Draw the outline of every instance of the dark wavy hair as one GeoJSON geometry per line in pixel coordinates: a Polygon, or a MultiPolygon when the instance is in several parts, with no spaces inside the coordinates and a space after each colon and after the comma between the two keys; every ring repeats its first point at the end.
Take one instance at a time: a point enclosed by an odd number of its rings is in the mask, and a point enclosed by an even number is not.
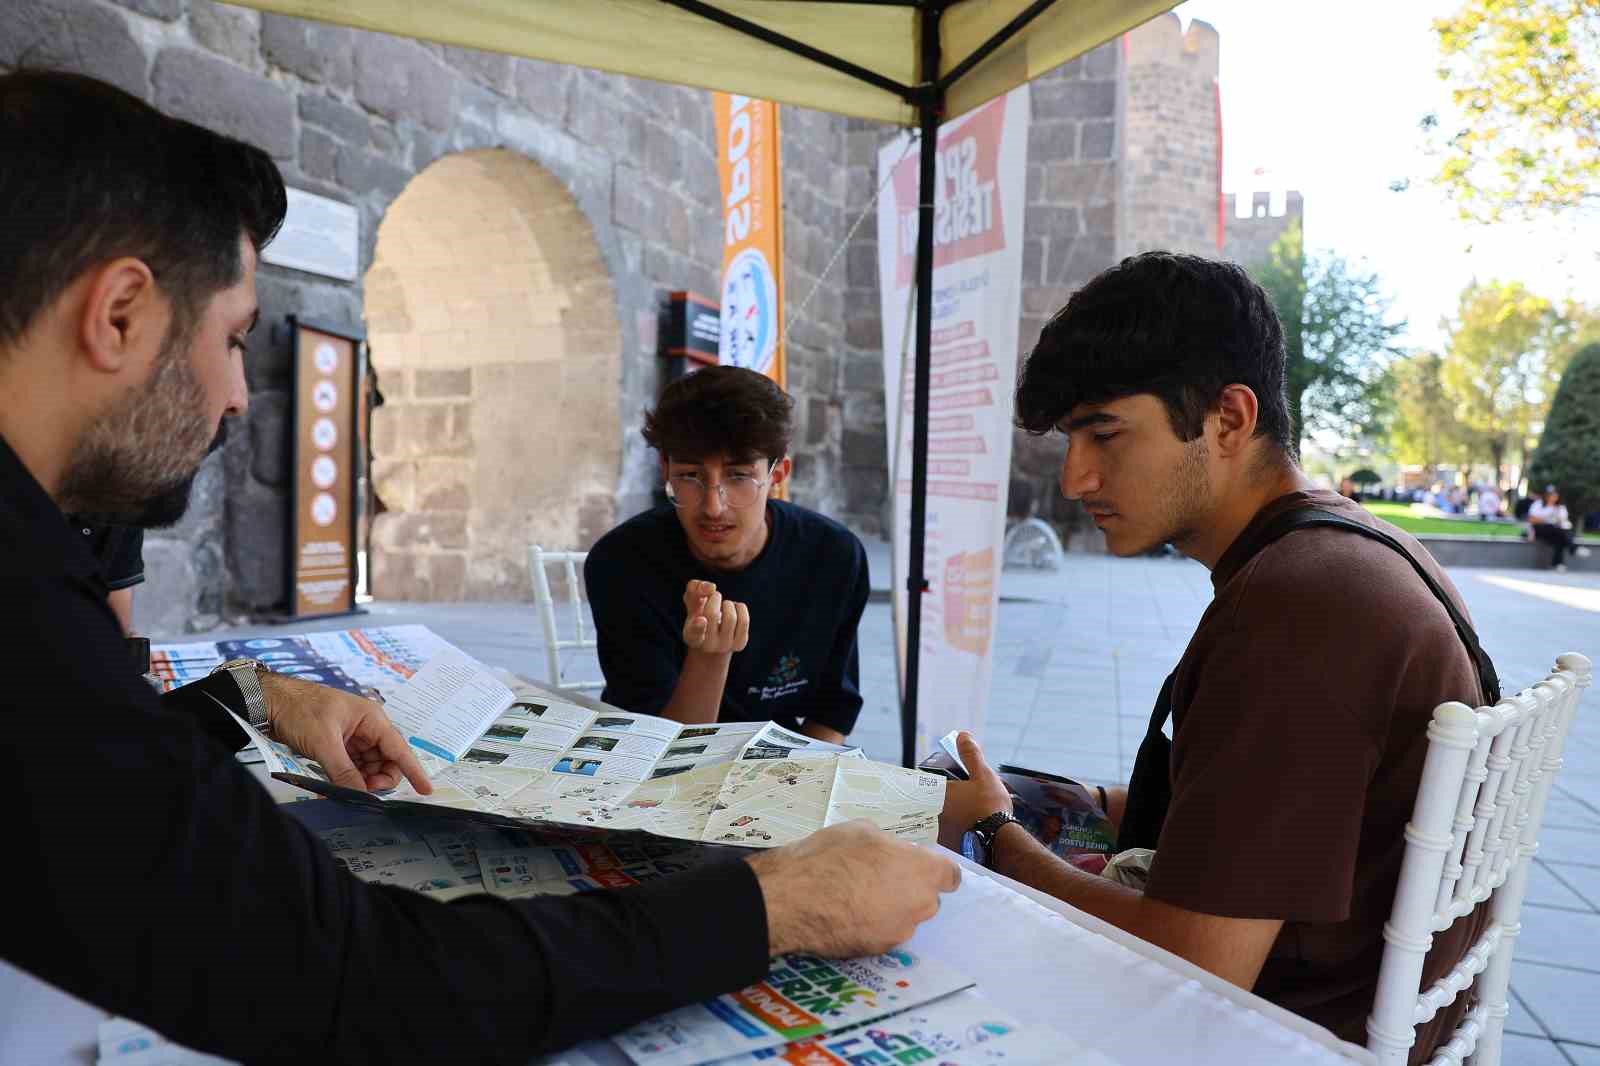
{"type": "Polygon", "coordinates": [[[646,442],[664,457],[690,462],[722,455],[734,461],[777,460],[788,454],[792,433],[793,399],[768,377],[747,369],[730,366],[708,366],[670,384],[663,392],[655,410],[646,413],[642,433],[646,442]]]}
{"type": "Polygon", "coordinates": [[[1288,458],[1297,456],[1297,439],[1286,397],[1286,357],[1281,323],[1267,293],[1238,265],[1185,254],[1153,251],[1130,257],[1091,280],[1048,322],[1021,369],[1016,394],[1016,422],[1022,428],[1038,436],[1054,430],[1078,405],[1103,403],[1137,394],[1154,394],[1164,405],[1175,433],[1183,442],[1197,438],[1226,385],[1243,384],[1255,393],[1259,407],[1255,436],[1268,438],[1288,458]]]}
{"type": "Polygon", "coordinates": [[[213,295],[237,282],[242,273],[239,239],[245,234],[258,251],[274,236],[286,213],[286,191],[277,167],[263,150],[164,114],[129,93],[84,75],[33,69],[0,76],[0,255],[0,344],[16,343],[35,320],[75,279],[97,264],[128,255],[145,262],[174,306],[173,331],[183,334],[213,295]]]}

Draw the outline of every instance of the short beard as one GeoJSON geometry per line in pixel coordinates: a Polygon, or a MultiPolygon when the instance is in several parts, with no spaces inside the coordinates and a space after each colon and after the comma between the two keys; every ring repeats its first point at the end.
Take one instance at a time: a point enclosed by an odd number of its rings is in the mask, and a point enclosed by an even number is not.
{"type": "Polygon", "coordinates": [[[1185,443],[1183,453],[1171,479],[1166,524],[1168,532],[1154,548],[1165,542],[1180,548],[1196,537],[1199,524],[1211,509],[1211,490],[1207,472],[1208,448],[1203,435],[1185,443]]]}
{"type": "Polygon", "coordinates": [[[64,473],[59,494],[64,512],[96,514],[126,524],[157,526],[175,523],[187,508],[190,489],[213,436],[205,412],[205,395],[186,354],[194,330],[174,320],[155,360],[155,368],[148,382],[126,395],[90,424],[75,446],[64,473]]]}

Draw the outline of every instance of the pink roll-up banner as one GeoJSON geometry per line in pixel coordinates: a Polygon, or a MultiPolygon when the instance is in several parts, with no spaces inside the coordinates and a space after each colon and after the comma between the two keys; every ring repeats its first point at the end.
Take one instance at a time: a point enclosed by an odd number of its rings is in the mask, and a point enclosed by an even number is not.
{"type": "MultiPolygon", "coordinates": [[[[991,678],[1012,438],[1012,413],[1018,349],[1029,108],[1028,88],[1024,86],[940,127],[935,213],[928,486],[924,569],[929,588],[922,602],[917,754],[927,754],[939,736],[956,727],[982,734],[991,678]]],[[[918,235],[918,151],[906,133],[880,151],[878,228],[888,446],[893,505],[895,623],[902,678],[904,674],[910,502],[915,253],[918,235]]]]}

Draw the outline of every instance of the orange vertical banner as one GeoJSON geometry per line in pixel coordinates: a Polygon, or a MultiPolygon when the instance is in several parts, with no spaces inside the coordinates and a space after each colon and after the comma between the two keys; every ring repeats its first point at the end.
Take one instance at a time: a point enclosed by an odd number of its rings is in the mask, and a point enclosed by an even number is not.
{"type": "Polygon", "coordinates": [[[718,164],[723,204],[723,263],[721,280],[719,362],[754,369],[786,387],[786,363],[783,340],[782,219],[778,106],[773,102],[717,92],[713,93],[718,149],[718,164]]]}

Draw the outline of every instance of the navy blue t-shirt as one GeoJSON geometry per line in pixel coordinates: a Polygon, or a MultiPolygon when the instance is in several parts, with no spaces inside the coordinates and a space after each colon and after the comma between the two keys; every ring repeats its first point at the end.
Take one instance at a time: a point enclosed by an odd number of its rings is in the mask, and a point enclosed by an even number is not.
{"type": "Polygon", "coordinates": [[[603,701],[639,713],[657,714],[669,703],[688,651],[681,635],[687,617],[682,595],[691,578],[714,582],[724,599],[745,603],[751,616],[747,647],[732,655],[719,721],[775,721],[791,730],[809,720],[849,734],[861,709],[857,630],[870,590],[866,554],[859,540],[841,524],[791,503],[768,501],[769,537],[760,555],[740,572],[716,571],[694,559],[674,509],[668,504],[636,516],[604,535],[588,554],[584,575],[597,630],[599,661],[606,680],[603,701]]]}

